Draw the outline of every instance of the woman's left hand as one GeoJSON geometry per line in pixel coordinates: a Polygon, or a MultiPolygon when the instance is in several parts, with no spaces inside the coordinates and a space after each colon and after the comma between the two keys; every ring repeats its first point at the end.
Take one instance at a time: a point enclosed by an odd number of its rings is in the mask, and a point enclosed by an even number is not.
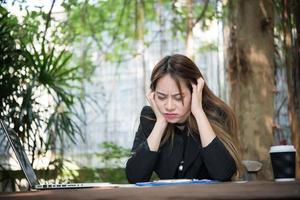
{"type": "Polygon", "coordinates": [[[196,116],[196,114],[203,110],[202,105],[202,94],[203,88],[205,83],[203,78],[201,77],[197,79],[197,85],[196,85],[192,83],[193,92],[192,93],[191,111],[194,116],[196,116]]]}

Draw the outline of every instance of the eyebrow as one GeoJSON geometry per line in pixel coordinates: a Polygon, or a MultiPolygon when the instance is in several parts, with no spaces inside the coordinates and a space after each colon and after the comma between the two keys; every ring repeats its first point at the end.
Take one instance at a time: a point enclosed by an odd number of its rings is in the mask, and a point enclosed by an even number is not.
{"type": "MultiPolygon", "coordinates": [[[[168,95],[161,92],[157,91],[156,91],[159,95],[163,95],[166,96],[168,95]]],[[[170,96],[176,96],[181,95],[181,93],[177,93],[172,95],[170,96]]],[[[182,95],[184,94],[183,92],[182,95]]]]}

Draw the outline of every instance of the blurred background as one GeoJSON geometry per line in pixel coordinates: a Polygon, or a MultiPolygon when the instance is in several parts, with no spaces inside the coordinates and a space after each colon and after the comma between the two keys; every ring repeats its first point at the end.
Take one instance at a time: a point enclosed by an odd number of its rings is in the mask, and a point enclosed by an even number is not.
{"type": "MultiPolygon", "coordinates": [[[[140,111],[146,103],[145,95],[149,89],[151,71],[156,63],[164,56],[176,53],[185,54],[195,61],[212,91],[231,106],[236,114],[240,129],[239,138],[243,159],[259,161],[264,165],[258,175],[258,179],[273,179],[268,151],[271,145],[284,144],[294,144],[298,152],[300,147],[300,61],[300,3],[295,0],[231,0],[64,0],[2,0],[0,6],[0,117],[9,128],[9,133],[18,136],[41,183],[68,182],[93,182],[106,181],[114,183],[127,183],[124,169],[139,121],[140,111]]],[[[28,190],[28,185],[16,159],[1,129],[0,134],[0,191],[28,190]]],[[[299,157],[297,173],[299,178],[299,157]]]]}

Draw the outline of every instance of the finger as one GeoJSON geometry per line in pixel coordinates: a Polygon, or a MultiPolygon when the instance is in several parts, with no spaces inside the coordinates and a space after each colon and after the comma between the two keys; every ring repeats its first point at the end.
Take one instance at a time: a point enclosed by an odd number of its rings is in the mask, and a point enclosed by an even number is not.
{"type": "Polygon", "coordinates": [[[202,91],[203,88],[205,83],[203,78],[201,76],[198,80],[197,78],[197,82],[198,84],[197,85],[198,91],[202,91]]]}
{"type": "Polygon", "coordinates": [[[157,112],[157,106],[155,100],[155,92],[152,92],[150,95],[150,104],[154,111],[157,112]]]}
{"type": "Polygon", "coordinates": [[[199,84],[203,84],[205,82],[203,78],[201,77],[197,79],[197,83],[199,84]]]}
{"type": "Polygon", "coordinates": [[[196,85],[193,83],[191,83],[192,89],[194,92],[196,88],[196,85]]]}
{"type": "Polygon", "coordinates": [[[192,95],[196,94],[198,92],[197,89],[197,85],[196,85],[193,83],[191,83],[192,87],[192,95]]]}
{"type": "Polygon", "coordinates": [[[149,104],[151,105],[152,104],[151,100],[152,102],[151,97],[151,95],[152,91],[149,91],[146,96],[146,98],[149,104]]]}
{"type": "Polygon", "coordinates": [[[152,92],[151,95],[153,101],[155,98],[155,92],[152,92]]]}
{"type": "Polygon", "coordinates": [[[197,80],[198,83],[201,79],[202,80],[204,81],[203,77],[199,77],[197,80]]]}
{"type": "Polygon", "coordinates": [[[155,92],[151,92],[149,95],[149,100],[152,107],[154,104],[154,96],[155,92]]]}

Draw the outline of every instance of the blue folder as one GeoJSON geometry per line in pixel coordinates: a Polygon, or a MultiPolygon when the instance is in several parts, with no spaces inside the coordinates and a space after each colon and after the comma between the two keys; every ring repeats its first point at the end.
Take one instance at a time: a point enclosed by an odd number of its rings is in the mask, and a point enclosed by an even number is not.
{"type": "Polygon", "coordinates": [[[202,180],[196,179],[189,179],[191,180],[183,179],[184,180],[177,179],[173,179],[171,180],[161,180],[149,182],[139,182],[135,184],[138,186],[161,186],[178,185],[196,184],[214,184],[220,182],[215,180],[201,179],[202,180]]]}

